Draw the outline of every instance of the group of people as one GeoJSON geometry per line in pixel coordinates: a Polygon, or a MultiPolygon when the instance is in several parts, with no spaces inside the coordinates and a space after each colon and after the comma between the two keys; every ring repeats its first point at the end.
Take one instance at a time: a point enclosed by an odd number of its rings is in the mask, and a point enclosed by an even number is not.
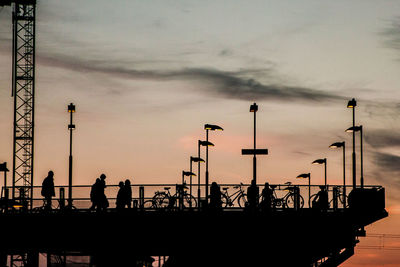
{"type": "MultiPolygon", "coordinates": [[[[97,178],[95,183],[91,187],[90,197],[92,204],[89,210],[94,210],[101,211],[105,210],[109,207],[109,203],[107,198],[105,194],[106,182],[105,184],[106,175],[101,173],[100,178],[97,178]]],[[[116,204],[116,208],[119,210],[126,208],[131,208],[132,198],[132,194],[131,183],[128,178],[125,182],[121,181],[119,183],[119,190],[117,195],[116,204]]]]}
{"type": "MultiPolygon", "coordinates": [[[[91,187],[90,195],[90,199],[92,203],[90,210],[94,210],[101,211],[106,210],[109,206],[109,202],[105,194],[106,182],[105,183],[106,175],[102,173],[99,178],[97,178],[95,182],[91,187]]],[[[117,195],[116,204],[117,209],[131,208],[132,198],[132,194],[131,183],[129,179],[124,182],[119,182],[119,190],[117,195]]],[[[44,205],[45,209],[51,209],[52,205],[52,199],[55,195],[54,178],[54,172],[50,170],[48,173],[47,177],[43,180],[42,185],[41,194],[44,198],[44,205]]]]}
{"type": "MultiPolygon", "coordinates": [[[[246,207],[250,210],[260,209],[262,211],[269,211],[273,208],[274,195],[273,190],[266,181],[264,188],[261,193],[261,201],[259,201],[259,189],[254,180],[253,180],[247,191],[247,202],[246,207]]],[[[102,173],[100,176],[91,187],[90,198],[92,204],[89,210],[105,211],[109,206],[109,202],[105,194],[106,182],[105,183],[106,175],[102,173]]],[[[116,208],[119,210],[126,208],[131,208],[132,200],[132,194],[131,183],[128,178],[125,182],[121,181],[119,183],[119,189],[116,200],[116,208]]],[[[44,205],[45,209],[51,209],[52,197],[55,197],[54,180],[54,171],[49,171],[47,177],[43,180],[41,194],[44,197],[45,203],[44,205]]],[[[211,209],[218,210],[222,208],[222,194],[219,186],[216,182],[212,182],[210,189],[209,202],[207,206],[211,209]]],[[[321,210],[325,210],[329,208],[328,194],[325,187],[321,186],[320,191],[312,201],[312,207],[321,210]]]]}

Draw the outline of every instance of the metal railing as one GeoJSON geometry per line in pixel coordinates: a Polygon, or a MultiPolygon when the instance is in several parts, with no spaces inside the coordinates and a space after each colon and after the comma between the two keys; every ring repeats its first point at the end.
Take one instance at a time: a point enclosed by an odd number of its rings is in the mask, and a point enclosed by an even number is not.
{"type": "MultiPolygon", "coordinates": [[[[199,194],[199,188],[196,184],[191,187],[187,186],[180,192],[181,184],[142,184],[140,185],[131,185],[132,193],[132,207],[147,210],[154,210],[168,207],[173,208],[197,208],[205,206],[205,185],[200,185],[200,197],[199,194]],[[159,206],[153,205],[156,195],[165,196],[168,190],[170,194],[164,201],[170,201],[159,206]],[[194,199],[191,203],[187,202],[182,204],[179,199],[185,197],[194,199]],[[175,202],[171,206],[171,199],[175,202]]],[[[270,186],[273,190],[273,195],[272,208],[277,210],[295,208],[295,209],[308,208],[312,208],[314,198],[323,185],[296,185],[288,183],[284,184],[271,184],[270,186]]],[[[44,207],[45,203],[44,199],[41,195],[41,186],[34,186],[32,190],[32,199],[28,199],[23,195],[26,190],[22,187],[16,187],[17,196],[13,199],[9,198],[12,187],[3,187],[1,191],[1,197],[0,208],[2,211],[7,210],[37,210],[44,207]]],[[[250,184],[219,184],[222,194],[222,209],[240,210],[245,208],[248,202],[247,197],[247,190],[250,184]],[[226,203],[225,197],[229,198],[229,203],[226,203]]],[[[89,209],[92,205],[90,197],[91,185],[74,185],[72,193],[73,205],[74,209],[84,211],[89,209]]],[[[343,196],[343,185],[328,185],[327,188],[329,205],[328,210],[345,209],[344,203],[348,206],[348,201],[344,202],[344,197],[347,201],[348,194],[343,196]]],[[[52,209],[55,210],[63,209],[67,206],[68,186],[55,186],[55,195],[52,201],[52,209]]],[[[105,189],[105,194],[109,202],[108,210],[116,208],[116,202],[119,186],[117,185],[108,185],[105,189]]],[[[260,198],[258,202],[262,201],[262,191],[265,185],[258,185],[259,193],[260,198]]],[[[374,188],[379,189],[383,187],[370,185],[363,188],[374,188]]],[[[350,193],[353,186],[346,186],[346,192],[350,193]]]]}

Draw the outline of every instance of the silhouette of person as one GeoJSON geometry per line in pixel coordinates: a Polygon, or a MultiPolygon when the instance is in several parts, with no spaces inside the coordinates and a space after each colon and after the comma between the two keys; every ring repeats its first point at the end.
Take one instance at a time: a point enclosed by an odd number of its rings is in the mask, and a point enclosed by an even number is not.
{"type": "Polygon", "coordinates": [[[97,178],[95,182],[92,186],[91,188],[90,197],[92,204],[92,205],[90,208],[90,210],[94,210],[95,208],[100,209],[100,201],[99,190],[101,186],[101,182],[100,178],[97,178]]]}
{"type": "Polygon", "coordinates": [[[259,190],[256,184],[255,180],[252,180],[251,184],[248,188],[247,191],[248,207],[252,210],[256,208],[258,203],[259,190]]]}
{"type": "Polygon", "coordinates": [[[126,181],[125,179],[124,189],[126,206],[129,208],[131,208],[132,200],[132,192],[131,183],[129,179],[127,179],[126,181]]]}
{"type": "Polygon", "coordinates": [[[261,208],[263,211],[267,211],[267,212],[271,210],[272,206],[273,192],[271,188],[270,187],[268,182],[266,182],[261,194],[262,198],[261,203],[261,208]]]}
{"type": "Polygon", "coordinates": [[[53,196],[55,196],[54,181],[54,175],[53,171],[50,170],[48,173],[48,176],[43,180],[42,185],[41,194],[45,199],[45,208],[47,209],[51,209],[52,199],[53,196]]]}
{"type": "Polygon", "coordinates": [[[105,183],[106,176],[105,174],[101,174],[100,176],[99,191],[99,209],[101,210],[105,210],[108,208],[109,204],[108,200],[105,194],[106,182],[105,183]]]}
{"type": "Polygon", "coordinates": [[[220,209],[221,209],[222,205],[221,196],[221,192],[220,187],[216,182],[212,182],[210,189],[210,208],[215,210],[220,209]]]}
{"type": "Polygon", "coordinates": [[[320,186],[320,190],[321,189],[317,194],[313,201],[313,207],[322,211],[326,211],[329,207],[329,204],[328,193],[325,187],[326,186],[320,186]]]}
{"type": "Polygon", "coordinates": [[[124,182],[120,181],[119,184],[119,190],[117,195],[116,206],[117,210],[120,210],[124,208],[126,203],[126,191],[125,187],[124,182]]]}

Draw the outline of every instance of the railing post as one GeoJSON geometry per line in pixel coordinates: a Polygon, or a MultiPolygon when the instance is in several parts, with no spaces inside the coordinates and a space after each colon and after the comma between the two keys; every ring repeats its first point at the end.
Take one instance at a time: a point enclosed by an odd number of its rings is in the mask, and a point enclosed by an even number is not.
{"type": "Polygon", "coordinates": [[[4,212],[7,212],[9,208],[9,188],[5,188],[4,191],[4,212]]]}
{"type": "Polygon", "coordinates": [[[183,210],[184,205],[183,204],[183,185],[178,185],[177,183],[176,188],[177,195],[179,199],[179,210],[183,210]]]}
{"type": "Polygon", "coordinates": [[[139,205],[140,209],[143,209],[144,205],[144,186],[140,186],[139,189],[139,205]]]}
{"type": "Polygon", "coordinates": [[[294,193],[295,197],[294,202],[294,206],[296,211],[299,210],[300,206],[299,203],[300,205],[300,192],[299,187],[295,186],[294,189],[294,193]]]}
{"type": "Polygon", "coordinates": [[[65,190],[62,186],[59,190],[59,205],[60,209],[64,209],[65,207],[65,190]]]}
{"type": "Polygon", "coordinates": [[[335,187],[333,187],[333,209],[336,210],[337,210],[338,206],[338,189],[335,185],[335,187]]]}

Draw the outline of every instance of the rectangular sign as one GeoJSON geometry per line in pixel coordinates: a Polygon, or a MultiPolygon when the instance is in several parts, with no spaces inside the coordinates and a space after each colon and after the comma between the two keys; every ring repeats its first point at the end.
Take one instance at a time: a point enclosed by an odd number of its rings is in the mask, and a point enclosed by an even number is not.
{"type": "Polygon", "coordinates": [[[268,149],[242,149],[242,155],[268,155],[268,149]]]}

